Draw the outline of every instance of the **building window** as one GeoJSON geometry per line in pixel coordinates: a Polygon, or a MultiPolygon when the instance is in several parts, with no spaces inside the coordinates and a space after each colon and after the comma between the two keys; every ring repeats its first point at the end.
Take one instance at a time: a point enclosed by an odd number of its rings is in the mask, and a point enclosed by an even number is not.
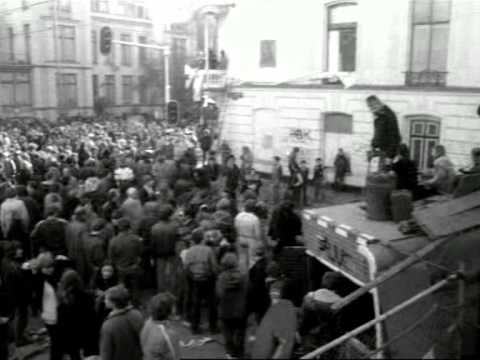
{"type": "Polygon", "coordinates": [[[137,18],[143,19],[147,19],[149,18],[148,13],[146,7],[139,5],[141,6],[137,6],[137,18]]]}
{"type": "Polygon", "coordinates": [[[346,3],[348,4],[341,4],[328,7],[328,50],[327,67],[329,72],[351,72],[355,71],[356,65],[356,50],[357,28],[357,4],[346,3]]]}
{"type": "Polygon", "coordinates": [[[31,81],[29,73],[0,73],[0,106],[32,106],[31,87],[31,81]]]}
{"type": "Polygon", "coordinates": [[[75,27],[71,26],[59,25],[58,27],[59,47],[60,55],[60,61],[68,62],[72,62],[76,60],[76,50],[75,31],[75,27]]]}
{"type": "Polygon", "coordinates": [[[410,145],[411,157],[416,163],[420,170],[424,170],[433,167],[433,161],[432,150],[439,143],[440,135],[440,122],[437,118],[426,116],[416,117],[410,121],[410,145]]]}
{"type": "Polygon", "coordinates": [[[444,86],[446,82],[449,28],[450,24],[451,0],[415,0],[413,3],[410,67],[406,74],[406,84],[411,86],[418,85],[423,86],[427,85],[438,86],[444,86]]]}
{"type": "Polygon", "coordinates": [[[109,0],[92,0],[91,3],[91,8],[93,12],[101,12],[108,13],[109,11],[109,0]]]}
{"type": "MultiPolygon", "coordinates": [[[[121,64],[124,66],[131,66],[132,64],[132,46],[123,44],[121,46],[121,64]]],[[[130,42],[132,42],[132,36],[128,34],[122,34],[121,37],[121,41],[130,42]]]]}
{"type": "Polygon", "coordinates": [[[61,108],[70,108],[78,106],[77,83],[77,75],[73,74],[59,74],[58,77],[58,106],[61,108]]]}
{"type": "Polygon", "coordinates": [[[144,105],[148,103],[148,93],[146,77],[144,76],[139,76],[138,80],[139,98],[139,103],[144,105]]]}
{"type": "MultiPolygon", "coordinates": [[[[116,44],[112,43],[110,52],[105,58],[105,64],[108,65],[112,65],[110,66],[116,65],[116,54],[115,56],[116,50],[116,44]]],[[[114,34],[112,34],[112,42],[114,39],[114,34]]]]}
{"type": "Polygon", "coordinates": [[[105,78],[105,85],[104,83],[105,91],[105,97],[109,102],[111,104],[116,104],[116,90],[115,75],[106,75],[105,78]]]}
{"type": "Polygon", "coordinates": [[[353,134],[353,118],[351,115],[343,113],[331,112],[333,113],[326,113],[324,116],[324,132],[326,133],[353,134]]]}
{"type": "MultiPolygon", "coordinates": [[[[147,55],[147,49],[143,47],[139,47],[138,50],[138,57],[139,65],[143,65],[146,63],[147,55]]],[[[145,44],[147,43],[147,39],[146,36],[139,36],[138,38],[138,42],[141,44],[145,44]]]]}
{"type": "Polygon", "coordinates": [[[133,76],[122,76],[122,101],[124,105],[128,105],[133,103],[133,76]]]}
{"type": "Polygon", "coordinates": [[[72,9],[71,2],[71,0],[58,0],[57,4],[58,10],[59,11],[65,13],[71,13],[72,9]]]}
{"type": "Polygon", "coordinates": [[[29,64],[31,61],[31,42],[30,25],[28,24],[24,24],[23,29],[24,27],[23,33],[24,31],[25,50],[25,59],[29,64]]]}
{"type": "Polygon", "coordinates": [[[260,43],[260,67],[276,67],[276,41],[274,40],[262,40],[260,43]]]}
{"type": "Polygon", "coordinates": [[[96,30],[92,30],[91,34],[92,52],[92,62],[93,64],[97,64],[98,62],[98,50],[99,52],[98,46],[99,48],[98,41],[97,32],[96,30]]]}
{"type": "Polygon", "coordinates": [[[93,98],[94,102],[99,96],[99,88],[98,75],[92,75],[92,82],[93,98]]]}
{"type": "Polygon", "coordinates": [[[8,30],[8,37],[9,45],[8,52],[9,50],[8,57],[9,61],[13,62],[14,60],[15,62],[15,34],[13,28],[14,27],[9,27],[8,30]]]}

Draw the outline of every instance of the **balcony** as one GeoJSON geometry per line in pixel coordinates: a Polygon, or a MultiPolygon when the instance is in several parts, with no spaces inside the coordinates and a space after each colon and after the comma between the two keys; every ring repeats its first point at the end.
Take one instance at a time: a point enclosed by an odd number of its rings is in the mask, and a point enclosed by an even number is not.
{"type": "Polygon", "coordinates": [[[447,72],[433,71],[422,71],[418,72],[408,71],[405,74],[405,82],[406,86],[419,87],[446,87],[446,82],[447,72]]]}

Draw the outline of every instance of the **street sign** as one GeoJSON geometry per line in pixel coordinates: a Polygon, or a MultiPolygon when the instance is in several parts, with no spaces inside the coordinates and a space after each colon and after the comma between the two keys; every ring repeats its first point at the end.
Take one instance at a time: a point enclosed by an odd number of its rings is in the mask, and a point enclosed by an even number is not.
{"type": "Polygon", "coordinates": [[[107,55],[110,54],[112,46],[113,34],[111,29],[109,26],[105,26],[101,28],[100,35],[100,51],[103,55],[107,55]]]}

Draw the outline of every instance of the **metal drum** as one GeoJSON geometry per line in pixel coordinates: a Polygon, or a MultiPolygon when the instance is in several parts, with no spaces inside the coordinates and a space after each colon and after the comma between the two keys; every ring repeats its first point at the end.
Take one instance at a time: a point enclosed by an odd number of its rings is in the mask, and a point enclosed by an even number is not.
{"type": "Polygon", "coordinates": [[[391,194],[394,189],[395,191],[396,183],[396,176],[388,173],[379,172],[375,173],[372,173],[367,176],[366,189],[367,215],[370,220],[385,221],[392,219],[391,206],[391,194]]]}

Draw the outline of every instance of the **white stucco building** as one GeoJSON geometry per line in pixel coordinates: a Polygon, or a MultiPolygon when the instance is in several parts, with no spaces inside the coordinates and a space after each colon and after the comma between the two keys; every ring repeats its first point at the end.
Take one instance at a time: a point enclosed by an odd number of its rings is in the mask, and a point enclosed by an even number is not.
{"type": "Polygon", "coordinates": [[[227,90],[235,99],[230,96],[223,110],[222,136],[231,143],[238,154],[242,146],[250,146],[256,157],[256,167],[269,172],[272,156],[279,155],[285,159],[292,146],[300,146],[304,157],[312,167],[315,157],[324,157],[327,166],[331,166],[337,149],[341,147],[351,156],[353,175],[346,181],[353,185],[363,186],[367,169],[366,154],[373,132],[373,119],[366,106],[365,97],[375,93],[397,113],[404,142],[410,145],[413,156],[422,168],[428,167],[430,148],[435,144],[444,143],[451,158],[458,167],[468,164],[470,148],[480,145],[480,119],[476,112],[480,101],[480,69],[477,64],[480,53],[480,1],[458,0],[242,0],[237,3],[220,25],[218,32],[218,48],[225,49],[229,59],[228,77],[236,80],[227,90]]]}

